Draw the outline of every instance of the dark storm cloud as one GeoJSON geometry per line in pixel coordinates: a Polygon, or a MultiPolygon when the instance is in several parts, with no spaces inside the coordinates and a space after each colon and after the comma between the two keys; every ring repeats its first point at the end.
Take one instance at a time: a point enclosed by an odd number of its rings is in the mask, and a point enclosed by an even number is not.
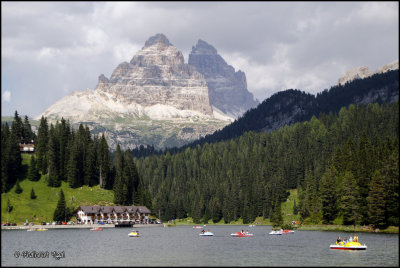
{"type": "Polygon", "coordinates": [[[246,73],[249,90],[261,101],[275,92],[289,88],[296,88],[315,93],[331,86],[348,70],[361,65],[367,65],[371,71],[398,58],[398,2],[247,2],[2,2],[2,114],[11,115],[16,109],[21,114],[37,116],[62,97],[74,91],[95,87],[100,73],[109,77],[119,63],[130,60],[137,51],[141,49],[147,39],[157,33],[164,33],[172,44],[182,51],[186,61],[193,46],[201,39],[214,46],[225,60],[236,69],[240,69],[246,73]]]}

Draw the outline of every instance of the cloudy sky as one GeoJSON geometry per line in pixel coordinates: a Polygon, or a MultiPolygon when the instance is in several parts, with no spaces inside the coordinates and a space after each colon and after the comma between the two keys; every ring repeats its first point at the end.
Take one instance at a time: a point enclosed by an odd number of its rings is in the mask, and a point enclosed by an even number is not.
{"type": "Polygon", "coordinates": [[[1,97],[2,115],[13,115],[16,109],[20,115],[38,116],[59,99],[75,91],[95,88],[99,75],[103,74],[108,78],[119,63],[131,60],[135,53],[143,47],[146,40],[157,33],[164,33],[171,43],[183,52],[186,63],[192,47],[201,39],[214,46],[227,63],[246,73],[249,90],[260,102],[278,91],[294,88],[315,94],[336,84],[338,80],[346,71],[359,66],[368,66],[373,73],[379,67],[398,59],[399,41],[399,2],[391,2],[46,2],[1,2],[1,97]]]}

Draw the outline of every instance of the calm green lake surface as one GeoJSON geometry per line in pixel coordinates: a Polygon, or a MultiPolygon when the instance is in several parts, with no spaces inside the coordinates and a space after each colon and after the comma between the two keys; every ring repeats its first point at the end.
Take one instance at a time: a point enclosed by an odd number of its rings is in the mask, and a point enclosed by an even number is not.
{"type": "Polygon", "coordinates": [[[205,237],[199,236],[201,229],[194,229],[190,226],[180,226],[176,227],[167,227],[137,228],[141,232],[141,237],[127,237],[132,228],[105,228],[101,231],[95,232],[88,229],[50,229],[44,232],[20,230],[1,230],[1,266],[291,266],[295,267],[304,266],[390,266],[399,267],[399,234],[358,233],[360,242],[367,245],[368,249],[364,251],[351,251],[331,250],[328,246],[336,241],[337,236],[346,237],[355,234],[340,232],[316,231],[297,231],[293,234],[283,235],[268,235],[271,230],[271,226],[206,226],[205,230],[209,230],[215,234],[211,237],[205,237]],[[230,234],[242,230],[248,230],[255,236],[242,238],[229,236],[230,234]],[[39,258],[32,258],[22,256],[24,252],[48,252],[48,256],[44,255],[39,258]],[[52,256],[52,252],[63,254],[58,260],[52,256]]]}

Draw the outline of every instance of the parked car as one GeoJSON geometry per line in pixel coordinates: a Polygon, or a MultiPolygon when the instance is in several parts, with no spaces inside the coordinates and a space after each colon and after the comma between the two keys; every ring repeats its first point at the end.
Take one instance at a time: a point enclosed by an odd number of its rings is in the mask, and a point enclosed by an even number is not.
{"type": "Polygon", "coordinates": [[[42,222],[41,225],[46,225],[46,222],[42,222]]]}
{"type": "Polygon", "coordinates": [[[62,222],[62,225],[67,225],[67,222],[62,222]]]}

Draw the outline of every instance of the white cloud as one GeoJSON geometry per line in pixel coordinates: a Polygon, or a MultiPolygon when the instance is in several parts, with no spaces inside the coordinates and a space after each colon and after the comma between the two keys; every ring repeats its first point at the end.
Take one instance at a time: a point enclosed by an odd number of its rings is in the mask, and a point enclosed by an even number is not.
{"type": "Polygon", "coordinates": [[[7,90],[6,89],[2,95],[2,98],[4,102],[10,102],[11,100],[11,92],[7,90]]]}

